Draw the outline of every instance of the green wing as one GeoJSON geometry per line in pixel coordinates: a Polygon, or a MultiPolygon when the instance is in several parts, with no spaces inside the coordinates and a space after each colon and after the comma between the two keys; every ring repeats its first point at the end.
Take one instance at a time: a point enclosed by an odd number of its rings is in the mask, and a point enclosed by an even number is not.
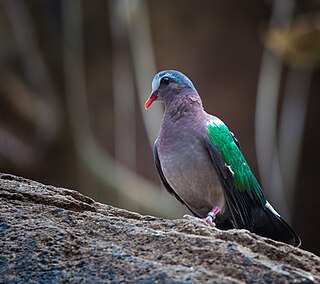
{"type": "Polygon", "coordinates": [[[233,218],[234,223],[237,228],[244,228],[255,232],[256,221],[262,219],[259,217],[263,212],[266,202],[264,195],[261,188],[250,169],[240,149],[237,141],[224,123],[217,118],[213,118],[207,126],[208,130],[208,134],[205,140],[207,148],[224,189],[225,196],[228,206],[233,218]]]}
{"type": "Polygon", "coordinates": [[[206,144],[214,165],[224,189],[226,199],[228,206],[233,218],[233,221],[237,228],[244,228],[259,235],[290,244],[295,246],[299,246],[301,242],[298,236],[273,208],[270,203],[266,201],[262,190],[260,186],[249,167],[239,147],[238,142],[223,122],[218,119],[213,117],[211,122],[208,125],[208,136],[205,140],[206,144]]]}
{"type": "Polygon", "coordinates": [[[232,174],[233,179],[233,183],[234,189],[240,192],[248,191],[256,197],[262,206],[266,205],[266,200],[262,190],[260,186],[247,163],[239,147],[237,141],[226,125],[219,120],[214,120],[216,121],[211,121],[208,125],[209,136],[210,142],[214,144],[222,156],[226,166],[232,174]]]}

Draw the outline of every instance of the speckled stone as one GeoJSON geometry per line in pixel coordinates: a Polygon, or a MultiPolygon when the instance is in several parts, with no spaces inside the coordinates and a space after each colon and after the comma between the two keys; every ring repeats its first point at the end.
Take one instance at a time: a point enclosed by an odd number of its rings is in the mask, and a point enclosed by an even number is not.
{"type": "Polygon", "coordinates": [[[301,283],[320,283],[320,258],[313,254],[285,244],[262,238],[243,230],[220,231],[194,219],[167,220],[150,216],[146,216],[98,203],[76,191],[48,186],[19,177],[0,173],[0,283],[155,283],[301,283]]]}

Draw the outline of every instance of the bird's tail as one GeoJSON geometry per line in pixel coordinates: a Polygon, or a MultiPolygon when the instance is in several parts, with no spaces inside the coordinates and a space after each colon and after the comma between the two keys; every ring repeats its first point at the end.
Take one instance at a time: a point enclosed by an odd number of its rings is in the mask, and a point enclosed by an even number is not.
{"type": "Polygon", "coordinates": [[[294,246],[299,247],[301,243],[301,241],[299,237],[280,215],[273,209],[273,208],[268,201],[264,208],[259,208],[254,215],[254,219],[253,232],[259,235],[289,244],[294,246]]]}

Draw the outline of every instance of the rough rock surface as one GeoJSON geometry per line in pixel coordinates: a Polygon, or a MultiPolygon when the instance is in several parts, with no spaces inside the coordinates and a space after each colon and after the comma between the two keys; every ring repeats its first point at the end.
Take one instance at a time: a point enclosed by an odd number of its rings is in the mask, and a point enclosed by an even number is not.
{"type": "Polygon", "coordinates": [[[243,230],[221,231],[193,219],[168,220],[141,215],[98,203],[76,191],[48,186],[22,178],[6,174],[0,174],[0,283],[154,283],[309,283],[320,283],[320,258],[309,252],[267,239],[262,238],[243,230]]]}

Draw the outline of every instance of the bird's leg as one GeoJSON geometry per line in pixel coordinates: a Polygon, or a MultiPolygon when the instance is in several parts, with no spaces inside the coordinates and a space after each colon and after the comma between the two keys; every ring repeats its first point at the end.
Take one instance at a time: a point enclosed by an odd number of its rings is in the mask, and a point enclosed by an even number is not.
{"type": "Polygon", "coordinates": [[[189,219],[190,220],[199,220],[204,223],[208,225],[212,225],[215,226],[215,223],[213,222],[216,218],[216,216],[220,211],[221,209],[218,207],[213,207],[207,215],[206,217],[202,218],[200,218],[193,216],[187,214],[182,217],[189,219]]]}
{"type": "Polygon", "coordinates": [[[209,212],[205,218],[202,218],[202,220],[204,220],[207,224],[212,225],[215,223],[213,222],[216,218],[216,215],[220,212],[220,208],[218,207],[213,207],[210,212],[209,212]]]}

